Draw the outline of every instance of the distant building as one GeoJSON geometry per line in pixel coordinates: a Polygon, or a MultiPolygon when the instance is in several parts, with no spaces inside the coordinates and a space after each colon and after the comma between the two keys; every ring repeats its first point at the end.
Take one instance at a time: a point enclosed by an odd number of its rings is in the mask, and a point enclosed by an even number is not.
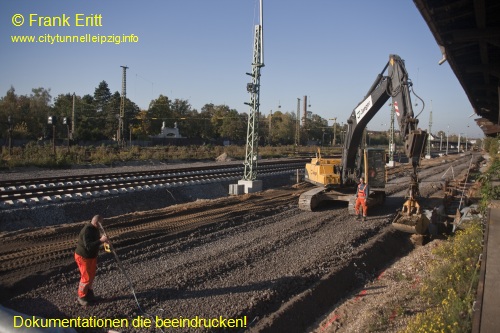
{"type": "Polygon", "coordinates": [[[163,122],[160,134],[155,136],[151,136],[151,138],[182,138],[182,136],[181,136],[178,128],[177,127],[177,122],[174,123],[174,128],[165,127],[165,122],[163,122]]]}

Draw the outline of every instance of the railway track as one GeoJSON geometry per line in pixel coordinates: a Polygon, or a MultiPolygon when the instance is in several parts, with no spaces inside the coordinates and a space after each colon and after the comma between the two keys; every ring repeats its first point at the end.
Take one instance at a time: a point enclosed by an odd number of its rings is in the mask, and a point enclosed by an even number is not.
{"type": "MultiPolygon", "coordinates": [[[[311,186],[304,184],[244,195],[197,201],[154,210],[136,212],[105,219],[105,227],[136,286],[141,305],[154,313],[170,315],[167,309],[180,311],[187,316],[227,313],[232,316],[247,315],[249,321],[255,317],[264,318],[297,295],[317,285],[320,278],[341,276],[352,268],[352,275],[338,280],[348,282],[344,289],[349,290],[358,278],[361,286],[366,273],[380,269],[363,266],[373,264],[380,259],[380,253],[390,253],[392,261],[403,244],[402,237],[386,236],[380,241],[377,236],[385,233],[395,208],[400,208],[401,194],[407,187],[404,177],[398,177],[387,185],[395,197],[384,206],[374,210],[365,226],[350,217],[345,206],[335,204],[317,212],[304,212],[297,209],[298,197],[311,186]],[[394,251],[387,251],[386,242],[394,242],[394,251]],[[368,244],[377,244],[385,250],[374,250],[368,244]]],[[[73,299],[78,277],[73,253],[82,223],[73,223],[0,233],[0,299],[6,306],[42,316],[55,317],[50,307],[44,308],[41,302],[47,300],[65,316],[72,317],[86,314],[85,310],[74,307],[73,299]]],[[[90,309],[102,317],[134,317],[135,308],[111,255],[104,254],[99,257],[99,291],[106,297],[113,297],[113,306],[106,302],[90,309]]],[[[450,163],[440,163],[433,168],[425,168],[420,175],[424,187],[430,187],[450,167],[450,163]]],[[[289,307],[302,312],[307,309],[301,304],[289,307]]],[[[339,295],[327,295],[331,302],[337,302],[339,295]]],[[[464,166],[455,168],[456,173],[464,171],[464,166]]],[[[310,292],[318,297],[322,292],[310,292]]]]}
{"type": "MultiPolygon", "coordinates": [[[[393,167],[388,167],[386,170],[387,178],[388,180],[407,175],[413,170],[412,166],[408,163],[402,163],[393,167]]],[[[433,159],[427,160],[423,159],[421,164],[418,168],[419,172],[427,169],[436,167],[442,164],[442,159],[433,159]]],[[[456,154],[447,156],[447,161],[452,165],[456,165],[460,164],[461,155],[456,154]]],[[[447,163],[447,168],[449,165],[447,163]]]]}
{"type": "MultiPolygon", "coordinates": [[[[302,191],[290,191],[282,190],[270,195],[263,193],[258,195],[229,197],[222,200],[214,200],[209,210],[204,206],[188,205],[181,209],[175,207],[132,214],[106,219],[106,228],[114,244],[121,248],[145,241],[154,242],[155,238],[197,228],[207,224],[222,223],[232,217],[239,216],[261,210],[271,210],[286,203],[296,205],[296,200],[302,191]]],[[[76,239],[82,223],[45,228],[31,231],[21,232],[17,237],[16,232],[0,235],[0,280],[5,281],[19,281],[24,276],[28,276],[35,273],[39,270],[49,270],[68,263],[72,260],[72,253],[76,245],[76,239]]],[[[442,174],[450,164],[434,166],[433,174],[442,174]]],[[[406,188],[406,184],[392,185],[392,191],[401,191],[406,188]]],[[[271,165],[273,171],[282,170],[282,165],[271,165]]],[[[427,175],[422,172],[422,181],[426,182],[427,175]]],[[[94,175],[98,179],[103,179],[102,175],[94,175]]],[[[458,159],[451,163],[462,163],[458,159]]],[[[297,168],[296,164],[291,164],[292,168],[297,168]]],[[[230,167],[230,174],[234,172],[230,167]]],[[[217,175],[222,174],[218,170],[217,175]]]]}
{"type": "MultiPolygon", "coordinates": [[[[154,242],[156,238],[177,234],[184,231],[192,230],[205,225],[225,222],[232,217],[247,214],[257,210],[265,210],[272,211],[273,207],[279,207],[294,200],[295,196],[288,189],[268,194],[224,198],[224,200],[214,200],[208,211],[206,206],[196,206],[187,204],[184,209],[170,208],[144,212],[106,219],[106,229],[110,238],[116,246],[122,249],[143,242],[154,242]],[[188,208],[190,213],[185,214],[188,208]]],[[[31,275],[35,275],[39,271],[49,271],[68,264],[72,262],[72,255],[76,246],[76,242],[82,223],[23,232],[18,236],[16,232],[0,235],[0,281],[5,285],[16,283],[31,275]]]]}
{"type": "MultiPolygon", "coordinates": [[[[219,166],[202,166],[176,169],[134,172],[108,173],[92,175],[76,176],[33,178],[0,181],[0,208],[10,208],[14,206],[32,205],[42,203],[58,202],[62,200],[78,200],[96,197],[113,195],[124,193],[162,188],[203,184],[224,179],[239,179],[243,173],[243,165],[223,165],[219,166]]],[[[303,169],[304,165],[308,160],[304,159],[295,159],[287,161],[260,162],[258,166],[258,174],[265,175],[295,172],[296,169],[303,169]]]]}

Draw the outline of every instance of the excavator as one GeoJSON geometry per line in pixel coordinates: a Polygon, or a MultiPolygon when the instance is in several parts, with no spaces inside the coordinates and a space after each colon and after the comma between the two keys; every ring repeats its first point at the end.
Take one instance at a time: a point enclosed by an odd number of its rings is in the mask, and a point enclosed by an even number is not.
{"type": "Polygon", "coordinates": [[[384,149],[365,148],[361,147],[364,130],[370,121],[388,100],[392,97],[392,104],[404,143],[404,151],[412,166],[407,199],[392,224],[396,229],[406,232],[421,234],[426,232],[429,222],[416,199],[420,195],[419,191],[417,170],[426,144],[427,132],[418,128],[418,119],[414,116],[410,94],[412,83],[408,76],[403,60],[397,55],[391,54],[387,63],[370,88],[365,96],[352,112],[347,121],[347,128],[341,158],[323,158],[320,152],[305,167],[305,181],[313,184],[317,187],[302,194],[299,198],[299,208],[308,211],[313,211],[321,203],[328,200],[349,202],[349,213],[354,214],[355,193],[357,186],[357,182],[361,176],[370,187],[370,192],[366,205],[371,206],[383,204],[385,200],[386,162],[384,149]]]}

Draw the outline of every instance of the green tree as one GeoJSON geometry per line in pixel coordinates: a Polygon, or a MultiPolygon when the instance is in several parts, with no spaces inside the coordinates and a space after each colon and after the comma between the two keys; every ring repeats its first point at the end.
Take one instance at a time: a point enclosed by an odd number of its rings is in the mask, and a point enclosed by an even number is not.
{"type": "Polygon", "coordinates": [[[181,135],[190,138],[200,138],[203,128],[203,124],[200,120],[200,116],[197,110],[193,109],[187,100],[176,99],[170,103],[170,109],[172,113],[173,118],[166,122],[167,126],[173,127],[176,123],[181,135]]]}
{"type": "Polygon", "coordinates": [[[21,122],[13,125],[12,138],[18,139],[22,139],[30,137],[30,132],[29,134],[27,126],[25,122],[21,122]]]}
{"type": "MultiPolygon", "coordinates": [[[[160,133],[162,126],[162,122],[172,121],[174,117],[170,108],[170,101],[168,97],[161,94],[157,99],[151,101],[149,107],[148,112],[148,116],[149,120],[145,128],[147,135],[156,135],[160,133]]],[[[167,122],[165,126],[169,126],[167,122]]],[[[173,121],[171,127],[173,127],[173,121]]]]}
{"type": "Polygon", "coordinates": [[[290,113],[283,113],[280,111],[276,111],[272,117],[271,125],[270,138],[271,144],[286,145],[294,143],[295,137],[296,126],[295,115],[290,113]]]}
{"type": "Polygon", "coordinates": [[[500,139],[500,135],[496,137],[486,137],[484,140],[484,150],[489,153],[489,155],[493,158],[497,158],[500,145],[499,143],[500,139]]]}
{"type": "Polygon", "coordinates": [[[214,138],[222,138],[229,139],[233,141],[237,141],[242,140],[246,137],[246,122],[247,116],[238,114],[236,110],[230,108],[226,105],[220,105],[216,106],[210,105],[210,122],[214,130],[214,138]]]}
{"type": "MultiPolygon", "coordinates": [[[[104,134],[107,138],[112,139],[117,139],[117,133],[119,125],[120,110],[121,100],[121,94],[117,91],[113,94],[112,94],[104,110],[104,120],[106,125],[104,129],[104,134]]],[[[126,127],[124,123],[124,132],[126,127]]]]}
{"type": "Polygon", "coordinates": [[[328,127],[328,121],[318,115],[313,114],[311,118],[306,120],[305,126],[303,126],[301,134],[301,144],[305,144],[309,141],[315,141],[319,142],[323,140],[323,133],[328,127]]]}
{"type": "Polygon", "coordinates": [[[96,108],[98,112],[105,111],[107,110],[105,110],[109,105],[112,95],[107,83],[103,79],[99,84],[97,88],[95,89],[93,97],[93,101],[96,108]]]}
{"type": "MultiPolygon", "coordinates": [[[[68,125],[63,125],[63,118],[69,118],[73,121],[72,117],[73,103],[73,94],[68,93],[66,94],[61,94],[57,96],[54,100],[54,104],[52,108],[52,114],[58,118],[57,125],[57,129],[58,137],[67,138],[68,136],[68,125]]],[[[71,130],[71,126],[69,129],[71,130]]],[[[75,98],[76,101],[76,95],[75,98]]]]}
{"type": "Polygon", "coordinates": [[[79,140],[89,141],[100,140],[106,139],[102,131],[102,112],[98,112],[95,101],[93,96],[87,94],[82,97],[80,102],[77,104],[76,111],[77,115],[76,115],[75,138],[79,140]]]}
{"type": "Polygon", "coordinates": [[[215,113],[215,108],[214,104],[205,104],[201,109],[201,111],[198,117],[201,126],[200,133],[199,137],[206,140],[215,138],[216,132],[212,118],[215,113]]]}
{"type": "Polygon", "coordinates": [[[127,98],[125,98],[124,117],[124,137],[125,139],[130,138],[130,132],[133,127],[137,127],[139,123],[138,118],[137,118],[140,112],[140,108],[133,102],[127,98]]]}
{"type": "Polygon", "coordinates": [[[140,110],[136,115],[135,120],[133,123],[133,133],[134,137],[139,138],[137,139],[143,140],[147,139],[147,132],[146,128],[149,128],[149,121],[148,112],[145,110],[140,110]]]}
{"type": "Polygon", "coordinates": [[[73,94],[68,93],[66,94],[61,94],[56,97],[55,97],[54,101],[53,110],[54,115],[61,117],[71,117],[72,115],[73,101],[73,94]]]}
{"type": "Polygon", "coordinates": [[[191,115],[192,115],[193,110],[192,110],[191,106],[187,100],[176,99],[172,102],[170,102],[170,108],[173,117],[179,117],[177,118],[187,117],[191,115]]]}
{"type": "Polygon", "coordinates": [[[99,84],[94,91],[93,98],[93,107],[95,111],[92,116],[96,120],[91,122],[94,124],[92,125],[97,126],[88,130],[93,133],[91,137],[95,140],[110,139],[116,133],[115,128],[107,128],[110,124],[110,119],[112,116],[113,108],[110,102],[111,102],[112,95],[110,90],[106,81],[102,80],[99,84]]]}
{"type": "Polygon", "coordinates": [[[3,138],[8,136],[8,130],[9,126],[8,121],[8,117],[10,116],[12,121],[14,122],[20,118],[20,111],[19,98],[15,93],[15,89],[11,86],[9,90],[7,91],[5,96],[0,99],[0,134],[3,138]]]}
{"type": "Polygon", "coordinates": [[[29,99],[25,96],[20,96],[16,95],[14,87],[11,86],[4,97],[0,98],[0,138],[7,138],[9,134],[9,126],[12,130],[11,134],[13,138],[19,138],[24,139],[32,137],[31,133],[29,131],[25,121],[29,111],[29,99]],[[9,122],[9,116],[10,118],[10,125],[9,122]]]}
{"type": "Polygon", "coordinates": [[[33,88],[32,93],[29,98],[29,115],[22,120],[26,122],[28,128],[28,132],[37,137],[52,135],[52,128],[48,127],[47,120],[49,115],[51,115],[52,111],[50,104],[52,98],[50,94],[50,89],[46,89],[42,87],[37,88],[33,88]]]}
{"type": "Polygon", "coordinates": [[[199,113],[194,109],[192,115],[186,120],[187,130],[181,129],[181,134],[187,133],[184,135],[191,138],[199,138],[209,142],[213,137],[213,130],[210,121],[210,117],[202,111],[203,112],[199,113]]]}
{"type": "Polygon", "coordinates": [[[247,123],[248,116],[245,114],[240,114],[234,109],[229,109],[225,116],[222,118],[222,122],[219,128],[219,134],[222,138],[226,138],[234,142],[239,142],[246,141],[247,123]]]}

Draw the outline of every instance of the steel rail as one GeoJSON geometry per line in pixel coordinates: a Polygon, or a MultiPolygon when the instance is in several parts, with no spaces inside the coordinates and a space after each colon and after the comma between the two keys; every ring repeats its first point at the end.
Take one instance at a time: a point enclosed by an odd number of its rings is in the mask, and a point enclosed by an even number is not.
{"type": "MultiPolygon", "coordinates": [[[[71,195],[80,194],[91,193],[109,191],[102,195],[117,193],[121,190],[139,189],[148,186],[152,187],[175,183],[180,184],[190,185],[189,182],[195,182],[199,184],[213,179],[237,177],[241,175],[242,166],[226,166],[216,168],[212,167],[196,168],[196,173],[189,173],[193,172],[193,168],[169,170],[166,172],[160,172],[114,173],[112,177],[107,177],[111,174],[87,175],[80,178],[76,176],[51,178],[51,180],[58,179],[58,182],[43,183],[39,179],[35,179],[38,185],[31,179],[16,181],[17,186],[6,187],[0,188],[0,202],[20,200],[26,200],[34,198],[42,199],[45,197],[71,195]]],[[[266,163],[261,164],[259,168],[260,174],[265,174],[292,171],[303,167],[303,161],[294,160],[286,163],[282,162],[266,163]]],[[[50,178],[42,178],[46,181],[50,178]]]]}
{"type": "MultiPolygon", "coordinates": [[[[23,186],[51,183],[68,182],[76,181],[104,179],[124,177],[144,177],[165,174],[184,173],[205,171],[212,170],[224,170],[237,168],[243,170],[243,165],[239,164],[225,164],[223,165],[200,166],[192,167],[183,167],[158,169],[145,171],[117,172],[92,174],[86,175],[65,176],[47,177],[26,178],[10,180],[0,180],[0,193],[2,192],[2,188],[7,189],[10,187],[23,186]]],[[[260,166],[269,166],[283,164],[306,163],[310,161],[309,159],[289,159],[291,160],[268,161],[264,161],[259,163],[260,166]]]]}
{"type": "MultiPolygon", "coordinates": [[[[235,197],[228,202],[213,202],[208,211],[205,207],[190,209],[190,213],[173,211],[169,209],[152,211],[142,215],[107,219],[108,234],[118,246],[124,247],[148,240],[152,241],[156,238],[209,224],[225,221],[232,216],[263,207],[276,207],[283,203],[293,201],[294,197],[288,191],[275,194],[272,198],[258,196],[243,203],[235,197]]],[[[7,279],[17,275],[19,271],[35,273],[43,267],[45,268],[58,266],[57,260],[67,259],[71,262],[71,254],[74,250],[78,233],[81,225],[62,227],[49,236],[41,229],[21,238],[17,237],[11,241],[7,238],[0,247],[0,279],[7,279]]]]}

